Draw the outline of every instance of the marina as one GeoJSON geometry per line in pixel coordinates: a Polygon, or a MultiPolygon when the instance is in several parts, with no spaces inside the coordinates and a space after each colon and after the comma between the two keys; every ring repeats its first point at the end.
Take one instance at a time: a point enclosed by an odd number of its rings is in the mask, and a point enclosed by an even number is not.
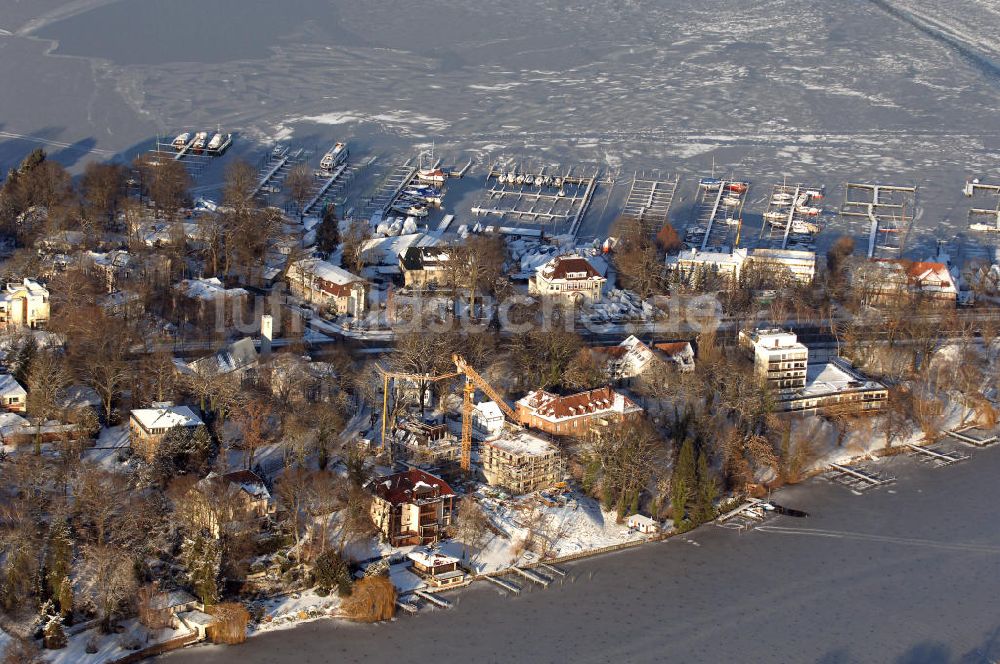
{"type": "Polygon", "coordinates": [[[963,188],[963,194],[968,198],[973,199],[973,205],[968,211],[969,229],[978,232],[993,232],[1000,233],[1000,185],[981,183],[977,178],[966,182],[963,188]]]}
{"type": "Polygon", "coordinates": [[[892,185],[860,183],[846,183],[844,203],[839,213],[845,217],[860,217],[868,220],[869,226],[867,248],[867,257],[872,258],[884,258],[895,259],[901,257],[913,219],[916,201],[916,187],[892,185]]]}
{"type": "Polygon", "coordinates": [[[822,187],[800,184],[791,185],[783,184],[773,186],[766,211],[762,215],[764,222],[761,229],[761,246],[774,249],[815,250],[815,237],[821,230],[818,220],[824,211],[819,205],[825,195],[822,187]]]}
{"type": "Polygon", "coordinates": [[[750,186],[749,182],[730,179],[720,179],[713,177],[705,177],[700,180],[698,186],[698,200],[695,224],[687,228],[684,241],[688,247],[704,251],[730,252],[739,245],[742,225],[742,216],[746,195],[750,186]]]}
{"type": "Polygon", "coordinates": [[[471,210],[475,216],[495,216],[502,220],[510,218],[544,227],[547,232],[576,234],[595,192],[600,172],[595,168],[570,167],[564,170],[557,166],[542,166],[506,165],[501,161],[496,161],[488,170],[484,185],[484,193],[471,210]]]}
{"type": "Polygon", "coordinates": [[[623,218],[632,219],[639,222],[647,236],[655,235],[669,220],[670,209],[674,199],[679,179],[678,175],[661,175],[657,170],[650,173],[634,173],[630,188],[621,214],[623,218]]]}

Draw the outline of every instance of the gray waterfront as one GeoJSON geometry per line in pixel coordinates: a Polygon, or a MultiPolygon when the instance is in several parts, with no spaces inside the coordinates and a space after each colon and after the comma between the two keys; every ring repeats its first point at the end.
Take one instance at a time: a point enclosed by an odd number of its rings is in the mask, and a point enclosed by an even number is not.
{"type": "Polygon", "coordinates": [[[240,647],[200,647],[166,657],[168,663],[226,664],[352,662],[394,662],[415,660],[497,662],[897,662],[926,664],[994,662],[1000,655],[1000,534],[995,510],[1000,498],[1000,449],[978,451],[970,461],[937,470],[900,457],[888,463],[886,472],[897,477],[897,483],[861,495],[819,479],[778,492],[776,501],[811,512],[808,518],[776,517],[763,529],[743,534],[711,525],[667,541],[566,566],[570,573],[569,581],[511,599],[503,596],[483,582],[455,596],[456,608],[400,618],[393,623],[366,627],[325,620],[259,636],[240,647]]]}

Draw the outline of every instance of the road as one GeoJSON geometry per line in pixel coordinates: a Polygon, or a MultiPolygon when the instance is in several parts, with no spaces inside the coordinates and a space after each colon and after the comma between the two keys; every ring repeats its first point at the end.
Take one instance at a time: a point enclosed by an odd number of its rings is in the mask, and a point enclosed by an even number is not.
{"type": "Polygon", "coordinates": [[[996,506],[1000,500],[1000,449],[977,451],[971,461],[935,470],[904,457],[887,461],[898,483],[860,496],[819,479],[780,491],[775,497],[781,504],[810,512],[810,518],[776,517],[765,528],[744,534],[711,526],[665,542],[568,565],[569,579],[544,590],[530,590],[517,598],[501,597],[496,589],[479,583],[455,596],[457,607],[373,626],[321,621],[259,636],[240,647],[200,647],[164,657],[166,664],[305,664],[325,662],[394,662],[415,660],[497,662],[899,662],[927,664],[995,661],[1000,655],[1000,529],[996,528],[996,506]]]}

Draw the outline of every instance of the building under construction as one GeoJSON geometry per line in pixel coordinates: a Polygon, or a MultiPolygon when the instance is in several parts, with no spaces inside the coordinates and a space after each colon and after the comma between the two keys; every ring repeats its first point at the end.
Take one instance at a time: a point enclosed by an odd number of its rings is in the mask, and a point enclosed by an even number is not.
{"type": "Polygon", "coordinates": [[[503,488],[514,494],[521,494],[551,487],[562,479],[565,472],[565,468],[559,448],[548,439],[522,429],[514,431],[506,431],[498,438],[484,442],[481,447],[480,455],[484,474],[489,484],[503,488]]]}

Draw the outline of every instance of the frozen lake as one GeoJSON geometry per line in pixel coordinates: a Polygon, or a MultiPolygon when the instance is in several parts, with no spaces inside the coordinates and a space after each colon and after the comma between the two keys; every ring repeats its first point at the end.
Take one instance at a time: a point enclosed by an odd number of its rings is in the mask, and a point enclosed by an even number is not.
{"type": "MultiPolygon", "coordinates": [[[[982,239],[967,232],[967,201],[960,196],[961,184],[970,174],[1000,180],[995,165],[1000,159],[999,3],[970,0],[831,0],[762,2],[647,0],[595,3],[578,0],[435,0],[406,4],[388,0],[292,0],[278,3],[259,0],[40,0],[36,3],[0,0],[0,58],[0,89],[20,92],[0,99],[0,131],[29,136],[0,143],[0,167],[9,166],[37,140],[51,142],[75,168],[91,148],[131,158],[156,135],[171,136],[194,127],[222,127],[239,133],[237,145],[255,158],[272,139],[323,149],[335,140],[350,139],[354,151],[398,158],[434,142],[439,152],[460,161],[472,155],[479,166],[501,154],[538,162],[594,164],[619,183],[609,207],[595,206],[580,234],[604,233],[633,170],[659,169],[684,175],[675,217],[682,227],[689,216],[694,178],[713,169],[752,181],[745,238],[754,237],[766,189],[784,179],[827,185],[835,209],[847,180],[918,185],[917,221],[907,246],[916,258],[930,253],[937,240],[953,241],[956,257],[972,256],[982,239]]],[[[821,246],[844,231],[862,239],[865,225],[832,220],[821,246]]],[[[468,200],[453,211],[468,215],[468,200]]]]}
{"type": "Polygon", "coordinates": [[[939,470],[899,457],[889,463],[887,471],[898,478],[897,484],[858,495],[820,479],[779,492],[775,497],[782,505],[808,510],[810,518],[777,517],[767,523],[777,531],[740,533],[709,526],[672,540],[567,566],[571,576],[563,583],[508,599],[483,582],[455,595],[456,608],[400,618],[390,625],[364,626],[322,621],[264,634],[237,648],[198,647],[163,658],[171,664],[265,664],[337,662],[395,662],[432,656],[437,661],[512,662],[823,662],[898,662],[907,664],[984,663],[1000,658],[1000,601],[996,592],[1000,569],[1000,531],[996,527],[995,507],[1000,499],[1000,449],[977,451],[972,460],[939,470]]]}

